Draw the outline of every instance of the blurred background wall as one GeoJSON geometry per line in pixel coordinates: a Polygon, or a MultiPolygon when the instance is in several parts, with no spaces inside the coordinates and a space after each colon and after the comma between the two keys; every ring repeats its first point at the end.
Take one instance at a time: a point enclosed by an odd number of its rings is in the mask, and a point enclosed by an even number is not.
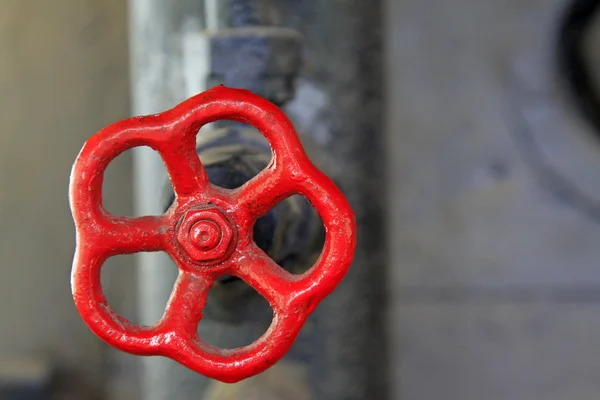
{"type": "MultiPolygon", "coordinates": [[[[598,2],[565,0],[497,1],[448,0],[442,1],[403,0],[387,2],[388,147],[391,226],[390,284],[391,312],[389,317],[394,358],[392,369],[394,398],[413,399],[499,400],[504,399],[594,399],[600,394],[600,219],[600,143],[597,133],[575,106],[572,94],[565,90],[564,74],[557,69],[558,32],[568,5],[598,2]]],[[[597,76],[598,37],[591,34],[583,45],[593,76],[597,76]]],[[[570,35],[576,35],[582,28],[577,22],[570,28],[570,35]]]]}
{"type": "MultiPolygon", "coordinates": [[[[127,50],[126,2],[119,0],[60,0],[46,1],[24,0],[1,0],[0,5],[0,255],[0,364],[27,357],[36,361],[19,362],[24,374],[44,359],[55,368],[58,375],[60,398],[88,399],[101,398],[106,361],[106,347],[91,334],[75,310],[70,293],[69,278],[74,246],[74,229],[67,202],[68,179],[72,162],[86,139],[106,124],[129,115],[127,50]]],[[[121,158],[109,173],[106,197],[114,208],[127,214],[131,207],[131,167],[127,158],[121,158]]],[[[124,271],[119,276],[123,290],[115,290],[115,301],[129,296],[125,290],[136,290],[127,285],[128,273],[124,271]]]]}

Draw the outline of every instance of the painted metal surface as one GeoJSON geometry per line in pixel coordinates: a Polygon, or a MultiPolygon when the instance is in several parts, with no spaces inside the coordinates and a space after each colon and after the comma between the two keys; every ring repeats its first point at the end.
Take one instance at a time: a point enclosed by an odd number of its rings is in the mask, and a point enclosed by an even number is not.
{"type": "Polygon", "coordinates": [[[353,258],[356,241],[356,228],[354,215],[344,196],[328,177],[314,167],[306,155],[291,122],[277,106],[248,91],[220,86],[200,94],[161,114],[127,119],[108,126],[89,139],[78,156],[71,172],[70,203],[77,231],[77,246],[72,269],[71,284],[76,307],[92,331],[107,343],[129,353],[141,355],[161,355],[171,358],[203,375],[226,382],[235,382],[259,373],[273,365],[289,350],[307,317],[322,299],[332,292],[345,275],[353,258]],[[162,319],[153,327],[135,325],[115,313],[107,303],[100,284],[100,273],[103,262],[112,255],[164,250],[180,268],[179,276],[162,319]],[[160,154],[166,165],[176,196],[175,202],[164,215],[132,218],[112,216],[102,206],[102,183],[104,171],[110,162],[122,152],[137,146],[148,146],[160,154]],[[267,332],[251,345],[235,349],[219,349],[206,344],[196,334],[209,289],[217,278],[226,274],[240,277],[267,299],[274,311],[273,321],[267,332]],[[326,230],[325,246],[317,262],[304,274],[294,275],[282,269],[253,242],[252,231],[253,223],[284,199],[294,194],[305,196],[319,213],[326,230]],[[269,165],[254,178],[238,189],[225,189],[212,185],[196,153],[195,136],[202,125],[222,119],[232,120],[253,125],[268,139],[274,155],[269,165]]]}

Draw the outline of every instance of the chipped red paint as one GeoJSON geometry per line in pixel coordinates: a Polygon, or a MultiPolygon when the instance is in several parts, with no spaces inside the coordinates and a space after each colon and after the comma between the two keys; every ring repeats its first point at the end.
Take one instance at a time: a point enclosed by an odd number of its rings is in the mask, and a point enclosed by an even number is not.
{"type": "Polygon", "coordinates": [[[200,94],[161,114],[126,119],[106,127],[88,140],[77,157],[71,173],[70,202],[77,231],[77,246],[72,269],[71,285],[75,304],[90,329],[104,341],[124,351],[139,355],[164,355],[203,375],[226,382],[235,382],[259,373],[273,365],[289,350],[308,316],[322,299],[332,292],[344,277],[352,261],[356,242],[356,227],[353,212],[343,195],[330,179],[317,169],[308,158],[290,121],[278,107],[248,91],[220,86],[200,94]],[[100,284],[100,270],[105,260],[113,255],[165,250],[178,266],[180,273],[162,319],[153,327],[135,325],[116,314],[107,303],[100,284]],[[113,216],[103,208],[101,191],[104,171],[110,162],[121,153],[136,146],[149,146],[158,152],[165,162],[177,199],[164,215],[132,218],[113,216]],[[268,300],[274,312],[273,322],[267,332],[251,345],[234,349],[219,349],[204,343],[196,333],[208,292],[216,278],[225,274],[234,275],[242,279],[268,300]],[[326,239],[321,256],[309,270],[301,275],[293,275],[281,268],[254,243],[251,232],[254,222],[285,198],[298,193],[307,198],[319,213],[326,230],[326,239]],[[201,125],[221,119],[233,120],[254,125],[267,138],[273,151],[273,158],[268,167],[239,189],[227,190],[211,185],[195,151],[195,137],[201,125]]]}

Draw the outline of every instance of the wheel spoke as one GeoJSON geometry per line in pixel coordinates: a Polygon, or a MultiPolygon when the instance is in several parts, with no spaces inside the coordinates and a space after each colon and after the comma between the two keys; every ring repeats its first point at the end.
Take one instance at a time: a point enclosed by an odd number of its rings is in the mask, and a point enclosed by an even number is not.
{"type": "Polygon", "coordinates": [[[258,292],[270,303],[273,308],[281,309],[287,299],[293,296],[297,279],[294,275],[283,269],[262,250],[253,244],[236,258],[234,270],[235,274],[258,292]]]}
{"type": "Polygon", "coordinates": [[[278,168],[271,169],[268,166],[255,177],[236,190],[234,197],[235,201],[255,220],[263,216],[281,201],[295,192],[295,186],[293,182],[287,178],[285,171],[278,168]]]}
{"type": "Polygon", "coordinates": [[[169,222],[167,216],[149,216],[132,218],[128,217],[118,217],[110,215],[106,215],[95,222],[95,228],[90,230],[95,233],[95,245],[104,250],[107,256],[111,256],[117,254],[130,254],[140,252],[150,252],[163,250],[165,246],[167,233],[169,229],[169,222]]]}
{"type": "Polygon", "coordinates": [[[179,276],[176,282],[170,298],[163,318],[163,322],[167,329],[175,331],[179,333],[185,333],[194,337],[196,336],[197,326],[202,317],[202,312],[206,304],[209,290],[213,283],[212,279],[193,273],[181,271],[179,276]]]}
{"type": "Polygon", "coordinates": [[[177,197],[189,197],[201,191],[204,191],[209,184],[208,175],[197,154],[196,149],[196,143],[195,134],[188,133],[181,135],[173,135],[172,139],[163,143],[158,150],[165,163],[174,191],[177,197]]]}

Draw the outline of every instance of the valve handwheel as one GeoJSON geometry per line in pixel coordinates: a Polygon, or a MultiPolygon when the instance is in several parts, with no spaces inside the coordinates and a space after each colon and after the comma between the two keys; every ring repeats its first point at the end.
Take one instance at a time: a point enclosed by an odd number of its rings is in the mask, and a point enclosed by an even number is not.
{"type": "Polygon", "coordinates": [[[305,320],[323,298],[330,294],[343,278],[352,262],[356,241],[356,227],[353,213],[345,198],[332,181],[315,167],[308,158],[290,121],[277,106],[248,91],[220,86],[200,94],[161,114],[127,119],[104,128],[86,142],[76,160],[71,173],[70,203],[77,231],[77,245],[73,263],[71,285],[76,307],[91,330],[108,344],[133,354],[167,356],[203,375],[226,382],[235,382],[262,372],[277,362],[291,347],[305,320]],[[116,255],[164,250],[179,267],[179,276],[161,320],[153,327],[135,325],[115,313],[107,303],[100,284],[100,272],[105,259],[116,255]],[[129,218],[111,215],[103,208],[101,191],[104,172],[109,163],[121,153],[136,146],[148,146],[157,151],[164,161],[177,198],[165,215],[129,218]],[[234,349],[220,349],[207,344],[198,337],[197,329],[209,290],[217,278],[226,274],[239,277],[261,294],[270,304],[274,313],[273,321],[265,334],[251,345],[234,349]],[[281,268],[254,243],[252,233],[254,222],[283,200],[294,194],[303,195],[315,207],[325,226],[326,238],[322,253],[314,265],[303,274],[295,276],[281,268]],[[196,134],[202,125],[222,119],[252,124],[268,139],[273,153],[271,163],[255,177],[237,189],[229,190],[212,185],[196,153],[196,134]]]}

